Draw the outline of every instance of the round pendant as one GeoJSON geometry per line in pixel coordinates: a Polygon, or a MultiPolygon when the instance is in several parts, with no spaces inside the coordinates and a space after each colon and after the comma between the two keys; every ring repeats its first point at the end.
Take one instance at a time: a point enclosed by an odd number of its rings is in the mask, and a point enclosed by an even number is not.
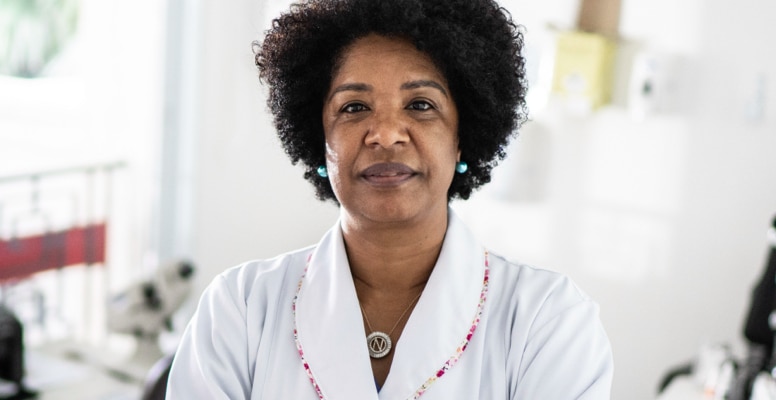
{"type": "Polygon", "coordinates": [[[384,357],[390,352],[392,347],[392,343],[390,338],[387,334],[378,331],[374,331],[367,336],[367,340],[369,352],[370,357],[378,359],[384,357]]]}

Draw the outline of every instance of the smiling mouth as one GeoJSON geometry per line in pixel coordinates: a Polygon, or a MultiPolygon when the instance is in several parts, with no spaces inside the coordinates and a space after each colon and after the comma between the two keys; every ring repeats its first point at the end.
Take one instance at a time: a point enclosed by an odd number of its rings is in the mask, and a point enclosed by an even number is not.
{"type": "Polygon", "coordinates": [[[361,174],[362,178],[371,184],[379,186],[391,186],[400,184],[418,174],[408,166],[400,163],[379,163],[366,168],[361,174]]]}

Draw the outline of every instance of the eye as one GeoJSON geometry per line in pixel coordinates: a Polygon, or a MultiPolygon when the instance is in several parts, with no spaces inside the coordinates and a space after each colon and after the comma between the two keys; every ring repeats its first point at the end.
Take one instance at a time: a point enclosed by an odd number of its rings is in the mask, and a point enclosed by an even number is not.
{"type": "Polygon", "coordinates": [[[358,103],[350,103],[345,105],[345,106],[341,108],[340,112],[347,113],[356,113],[364,111],[368,110],[367,109],[367,108],[364,104],[358,103]]]}
{"type": "Polygon", "coordinates": [[[434,108],[432,104],[427,101],[423,100],[415,100],[407,106],[407,109],[415,111],[426,111],[430,110],[434,108]]]}

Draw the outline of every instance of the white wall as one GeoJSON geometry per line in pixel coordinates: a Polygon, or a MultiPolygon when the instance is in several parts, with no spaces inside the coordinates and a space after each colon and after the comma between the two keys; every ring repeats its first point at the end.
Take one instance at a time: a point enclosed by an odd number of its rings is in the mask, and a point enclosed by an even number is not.
{"type": "Polygon", "coordinates": [[[198,279],[201,285],[225,268],[250,259],[269,257],[317,242],[322,233],[335,222],[337,207],[315,201],[313,192],[303,178],[301,168],[292,167],[276,139],[265,102],[265,90],[259,83],[257,70],[254,66],[251,42],[259,38],[268,24],[263,18],[262,2],[241,0],[227,3],[204,1],[201,37],[195,38],[200,56],[201,96],[195,126],[197,141],[194,223],[193,258],[202,269],[198,279]]]}
{"type": "MultiPolygon", "coordinates": [[[[610,107],[588,118],[570,118],[553,107],[539,107],[490,187],[466,202],[454,204],[488,246],[510,257],[570,274],[601,306],[602,318],[614,347],[616,367],[613,399],[652,399],[660,377],[671,366],[694,358],[702,341],[738,342],[752,284],[762,269],[765,253],[765,230],[776,210],[776,117],[776,57],[765,39],[776,36],[776,27],[766,19],[776,13],[776,5],[766,0],[748,0],[735,3],[719,0],[677,2],[662,0],[649,2],[624,1],[622,32],[628,40],[641,42],[655,51],[675,55],[688,72],[677,85],[677,99],[687,99],[674,112],[657,115],[642,121],[634,120],[623,107],[610,107]],[[757,97],[758,82],[763,82],[765,107],[759,116],[746,107],[757,97]]],[[[194,39],[199,48],[201,97],[195,119],[197,146],[192,256],[201,268],[199,287],[225,268],[248,259],[269,256],[314,242],[336,217],[335,206],[317,203],[299,168],[291,167],[275,139],[252,61],[250,41],[259,37],[268,20],[258,1],[204,2],[202,32],[194,39]]],[[[570,0],[536,1],[514,0],[503,3],[526,28],[528,41],[539,45],[549,23],[570,25],[577,2],[570,0]]],[[[279,8],[276,2],[270,8],[273,16],[279,8]]]]}

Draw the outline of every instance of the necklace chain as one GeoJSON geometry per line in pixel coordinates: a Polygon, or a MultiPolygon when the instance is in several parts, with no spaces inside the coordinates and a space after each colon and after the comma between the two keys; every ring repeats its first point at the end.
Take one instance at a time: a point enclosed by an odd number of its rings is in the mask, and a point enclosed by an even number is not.
{"type": "MultiPolygon", "coordinates": [[[[400,322],[416,301],[418,300],[422,293],[422,290],[409,304],[388,333],[387,335],[390,337],[400,322]]],[[[370,323],[366,313],[362,305],[359,304],[364,318],[371,333],[375,331],[372,327],[370,323]]]]}

